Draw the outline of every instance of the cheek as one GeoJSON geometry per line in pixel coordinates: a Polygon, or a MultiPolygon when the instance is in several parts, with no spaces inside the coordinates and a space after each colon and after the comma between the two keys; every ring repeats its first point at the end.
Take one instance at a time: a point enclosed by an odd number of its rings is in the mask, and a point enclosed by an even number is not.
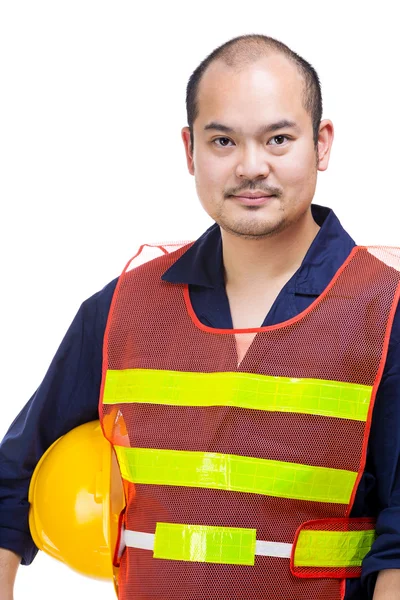
{"type": "Polygon", "coordinates": [[[231,170],[227,161],[216,158],[209,154],[200,154],[200,156],[196,157],[195,164],[195,174],[198,186],[209,188],[215,187],[224,188],[231,177],[231,170]]]}
{"type": "Polygon", "coordinates": [[[285,162],[281,164],[277,170],[279,180],[284,184],[295,186],[304,186],[308,182],[312,183],[314,181],[315,173],[315,155],[308,152],[307,155],[301,152],[286,157],[285,162]]]}

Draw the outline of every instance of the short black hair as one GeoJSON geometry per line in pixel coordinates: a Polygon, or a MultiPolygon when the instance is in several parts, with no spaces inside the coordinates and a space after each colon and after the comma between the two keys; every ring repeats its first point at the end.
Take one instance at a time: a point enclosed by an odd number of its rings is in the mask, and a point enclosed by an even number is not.
{"type": "Polygon", "coordinates": [[[314,145],[317,150],[319,128],[322,116],[322,98],[320,81],[317,73],[313,66],[283,43],[276,39],[260,34],[249,34],[233,38],[213,50],[200,64],[194,71],[189,79],[186,90],[186,105],[188,125],[190,130],[191,147],[194,148],[193,124],[199,113],[197,101],[199,83],[208,66],[217,59],[221,59],[228,65],[234,67],[250,63],[268,54],[277,53],[285,56],[297,67],[304,80],[303,105],[305,109],[310,115],[312,120],[314,145]]]}

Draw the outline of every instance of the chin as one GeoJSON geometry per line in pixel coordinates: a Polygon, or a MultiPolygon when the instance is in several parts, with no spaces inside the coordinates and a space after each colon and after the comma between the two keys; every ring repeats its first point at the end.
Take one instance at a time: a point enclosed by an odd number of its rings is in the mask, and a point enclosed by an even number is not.
{"type": "Polygon", "coordinates": [[[258,238],[260,239],[272,236],[282,231],[285,227],[284,222],[274,223],[234,223],[220,222],[219,224],[226,232],[236,236],[248,239],[253,239],[258,238]]]}

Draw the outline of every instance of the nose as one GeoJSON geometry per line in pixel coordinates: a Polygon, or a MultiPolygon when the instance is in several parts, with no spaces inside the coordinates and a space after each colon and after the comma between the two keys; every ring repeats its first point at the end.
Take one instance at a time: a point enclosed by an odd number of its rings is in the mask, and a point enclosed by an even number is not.
{"type": "Polygon", "coordinates": [[[242,178],[251,179],[266,178],[271,170],[268,162],[267,155],[265,148],[260,148],[260,146],[253,144],[255,145],[249,145],[243,148],[236,166],[236,173],[237,177],[242,178]]]}

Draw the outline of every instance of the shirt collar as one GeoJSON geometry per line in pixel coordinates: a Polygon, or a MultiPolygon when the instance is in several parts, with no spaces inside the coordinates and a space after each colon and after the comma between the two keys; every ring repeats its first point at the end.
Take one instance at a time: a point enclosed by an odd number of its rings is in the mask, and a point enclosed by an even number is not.
{"type": "MultiPolygon", "coordinates": [[[[341,225],[339,220],[331,209],[313,204],[311,208],[314,219],[320,227],[299,268],[289,282],[290,292],[303,294],[316,295],[321,294],[350,253],[355,243],[341,225]]],[[[162,274],[162,279],[171,283],[188,284],[211,288],[225,285],[222,258],[222,241],[219,226],[215,223],[200,236],[186,252],[169,268],[162,274]]]]}

